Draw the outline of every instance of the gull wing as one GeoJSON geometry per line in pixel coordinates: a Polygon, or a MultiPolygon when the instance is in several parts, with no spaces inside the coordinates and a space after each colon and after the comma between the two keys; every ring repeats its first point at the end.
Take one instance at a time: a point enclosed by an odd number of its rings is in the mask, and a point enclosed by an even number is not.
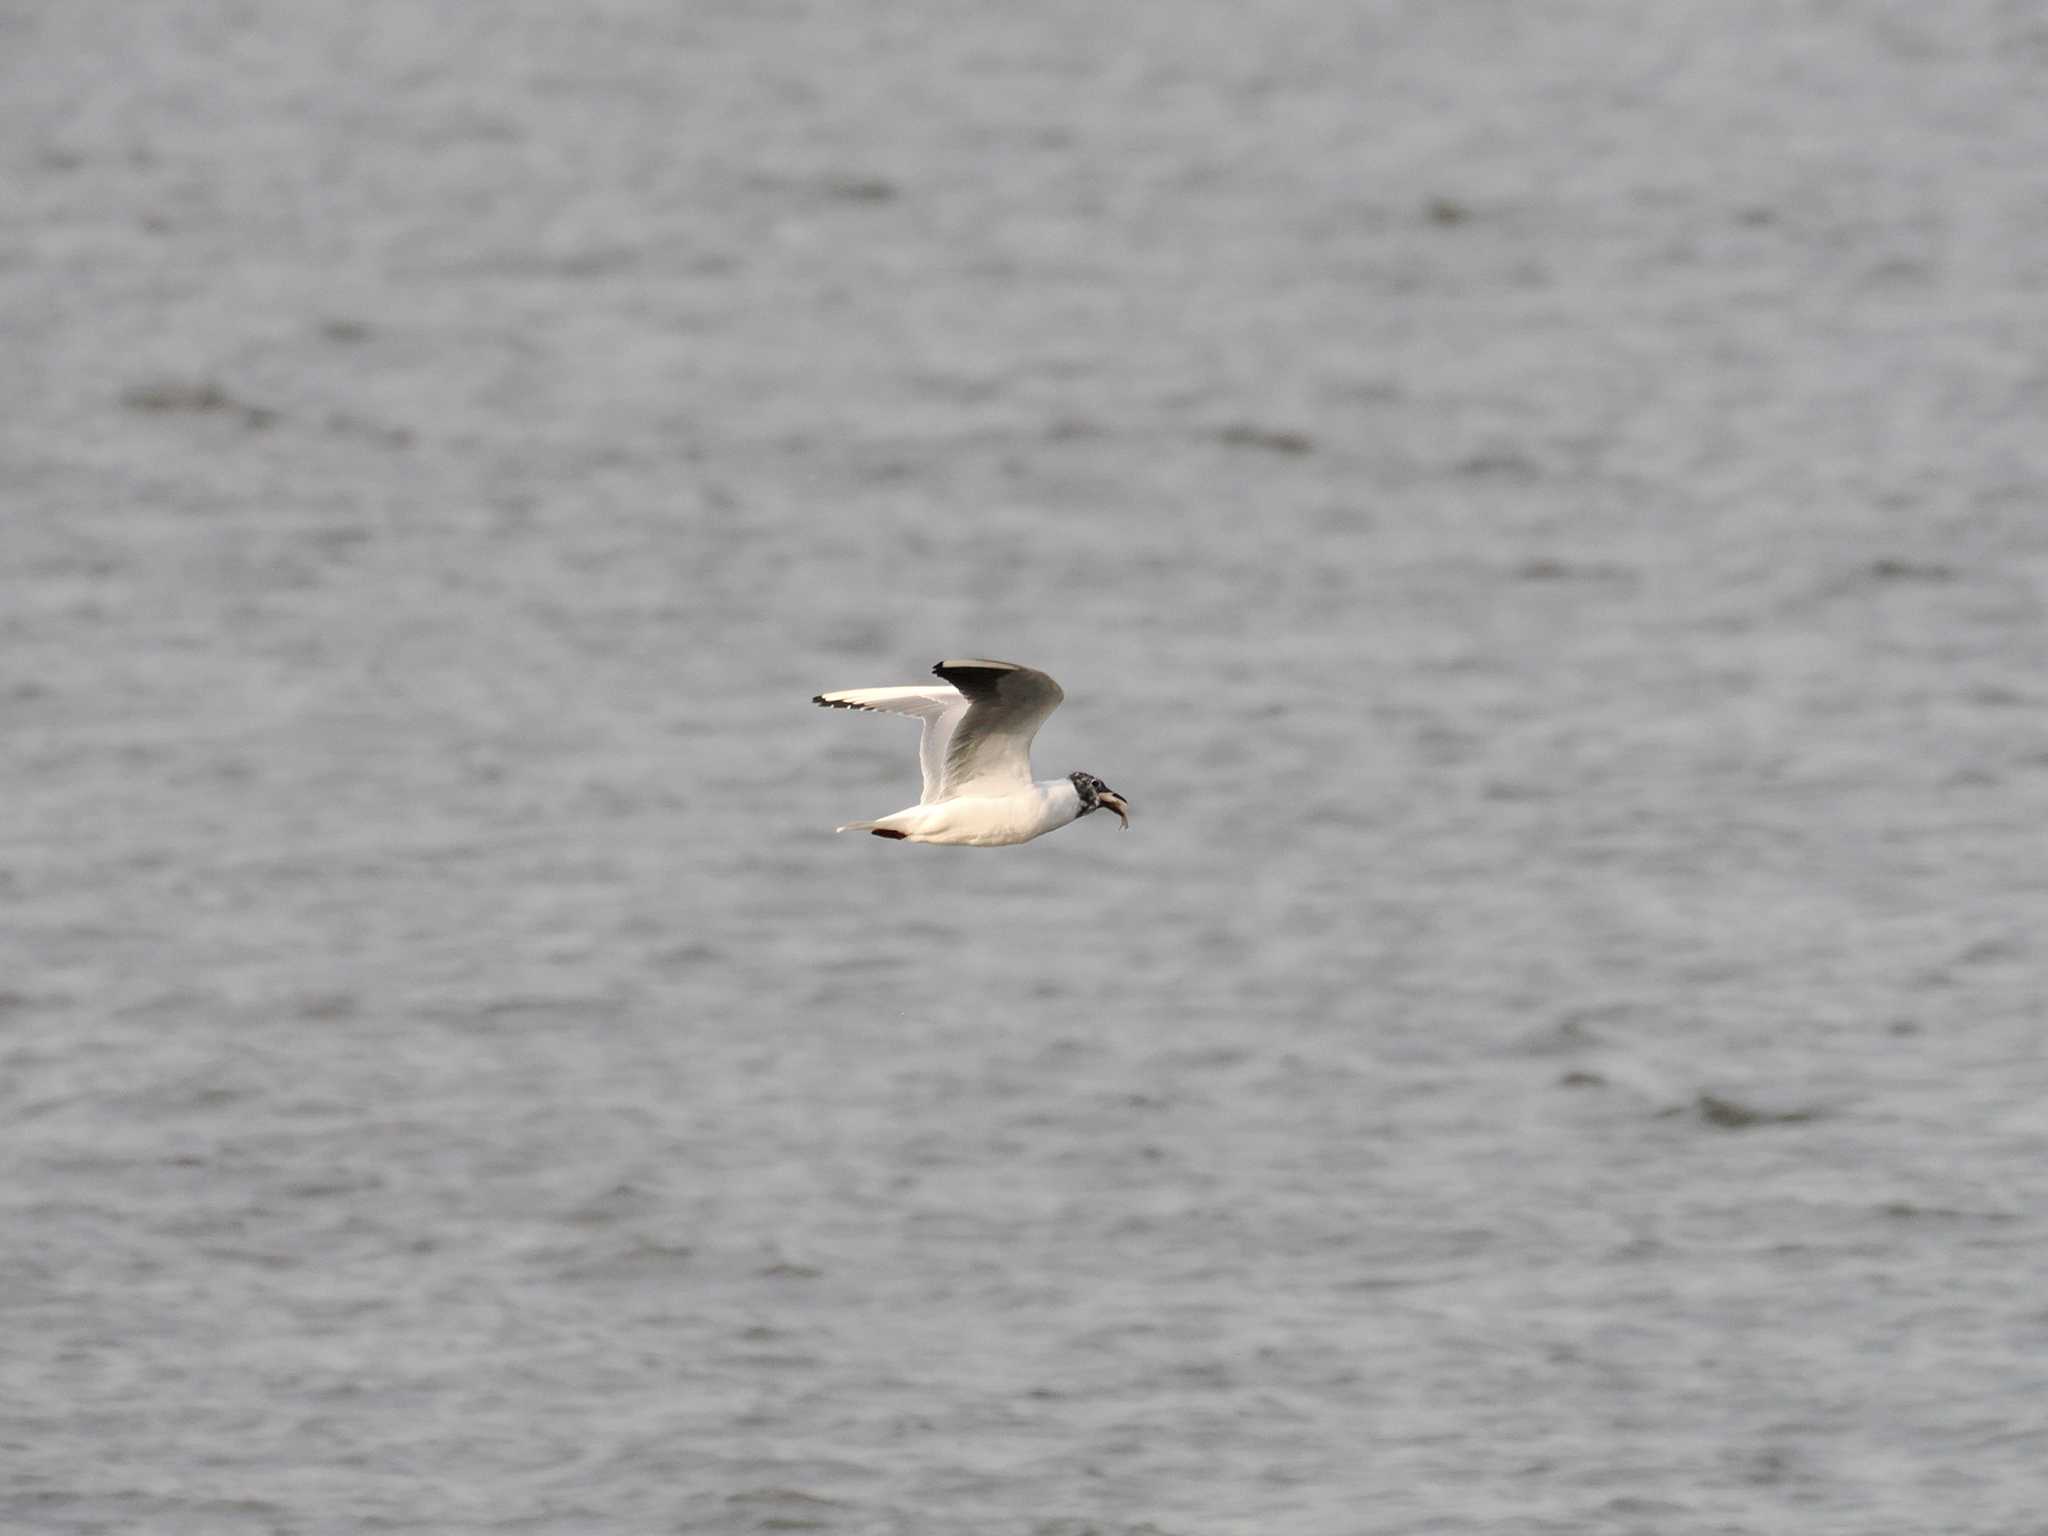
{"type": "Polygon", "coordinates": [[[941,661],[933,670],[970,703],[953,730],[943,758],[943,783],[939,797],[1006,794],[1031,784],[1030,745],[1042,723],[1063,699],[1063,692],[1048,674],[1012,663],[978,659],[941,661]]]}
{"type": "Polygon", "coordinates": [[[884,712],[915,717],[922,721],[920,755],[923,783],[920,804],[929,803],[940,797],[948,744],[960,720],[969,711],[970,701],[950,683],[844,690],[814,696],[813,703],[828,707],[884,712]]]}

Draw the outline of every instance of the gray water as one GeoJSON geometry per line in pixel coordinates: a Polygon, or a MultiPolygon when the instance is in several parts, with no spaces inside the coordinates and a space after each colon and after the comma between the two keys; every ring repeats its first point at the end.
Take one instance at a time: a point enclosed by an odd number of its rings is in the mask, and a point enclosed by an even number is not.
{"type": "Polygon", "coordinates": [[[2048,1529],[2048,1054],[2042,1037],[2048,901],[2048,12],[2031,3],[1193,5],[64,3],[0,6],[0,1517],[21,1532],[819,1532],[1059,1536],[1351,1536],[1355,1533],[2030,1533],[2048,1529]],[[1134,803],[1017,850],[926,849],[830,832],[916,798],[913,729],[810,707],[818,689],[908,681],[958,653],[1045,666],[1070,695],[1038,740],[1040,772],[1093,771],[1134,803]]]}

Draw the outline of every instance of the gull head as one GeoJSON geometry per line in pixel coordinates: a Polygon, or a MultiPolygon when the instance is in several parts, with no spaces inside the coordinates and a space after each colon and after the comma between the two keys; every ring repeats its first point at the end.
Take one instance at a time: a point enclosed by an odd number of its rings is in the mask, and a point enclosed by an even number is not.
{"type": "Polygon", "coordinates": [[[1086,772],[1075,772],[1070,776],[1082,803],[1081,816],[1098,809],[1109,809],[1118,815],[1122,828],[1128,829],[1129,821],[1127,802],[1101,780],[1086,772]]]}

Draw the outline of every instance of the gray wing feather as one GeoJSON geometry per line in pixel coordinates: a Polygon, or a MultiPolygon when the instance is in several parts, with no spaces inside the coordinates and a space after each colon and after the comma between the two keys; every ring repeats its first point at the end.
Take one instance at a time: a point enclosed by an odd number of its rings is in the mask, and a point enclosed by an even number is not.
{"type": "Polygon", "coordinates": [[[1012,663],[980,659],[944,660],[932,669],[969,701],[967,710],[954,727],[945,751],[941,799],[970,793],[1002,795],[1031,783],[1030,747],[1039,727],[1065,696],[1048,674],[1012,663]]]}

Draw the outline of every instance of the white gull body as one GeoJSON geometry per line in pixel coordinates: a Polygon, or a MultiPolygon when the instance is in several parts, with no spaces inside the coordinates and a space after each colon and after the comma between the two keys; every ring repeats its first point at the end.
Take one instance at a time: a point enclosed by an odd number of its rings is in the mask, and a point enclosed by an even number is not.
{"type": "Polygon", "coordinates": [[[933,668],[938,684],[845,690],[814,696],[819,705],[908,715],[922,721],[920,757],[924,787],[919,804],[877,820],[851,823],[837,830],[863,830],[890,839],[973,846],[1000,846],[1024,843],[1105,807],[1128,826],[1128,804],[1098,779],[1084,772],[1045,782],[1032,780],[1029,751],[1038,728],[1065,696],[1048,674],[1012,663],[978,659],[943,661],[933,668]]]}

